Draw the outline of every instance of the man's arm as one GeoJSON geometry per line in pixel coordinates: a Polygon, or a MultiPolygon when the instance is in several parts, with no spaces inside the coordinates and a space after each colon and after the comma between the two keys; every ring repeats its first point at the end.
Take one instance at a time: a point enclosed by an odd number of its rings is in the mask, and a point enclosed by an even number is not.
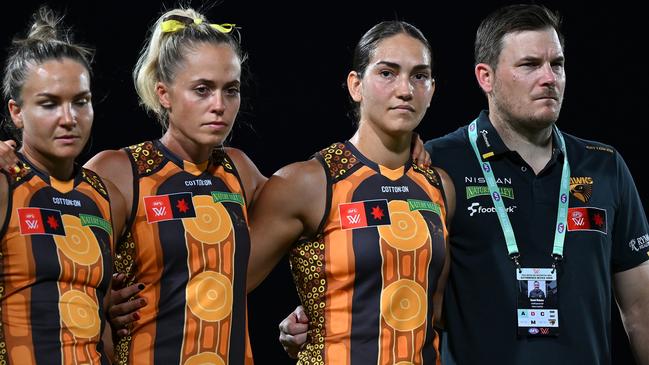
{"type": "Polygon", "coordinates": [[[646,342],[649,337],[649,261],[645,261],[644,263],[634,268],[618,273],[614,275],[614,287],[616,299],[620,310],[622,320],[627,333],[638,365],[649,365],[649,347],[646,342]]]}

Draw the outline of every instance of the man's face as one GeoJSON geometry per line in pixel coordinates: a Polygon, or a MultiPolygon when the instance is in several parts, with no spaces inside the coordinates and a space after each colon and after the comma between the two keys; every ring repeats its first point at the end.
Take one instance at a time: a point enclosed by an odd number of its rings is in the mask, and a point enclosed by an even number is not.
{"type": "Polygon", "coordinates": [[[534,282],[534,289],[539,289],[539,282],[534,282]]]}
{"type": "Polygon", "coordinates": [[[542,129],[552,125],[558,118],[561,107],[565,85],[564,57],[562,48],[556,31],[550,27],[544,30],[524,31],[509,33],[502,39],[502,48],[494,75],[493,89],[488,94],[492,100],[497,112],[506,120],[517,123],[525,124],[526,128],[542,129]]]}

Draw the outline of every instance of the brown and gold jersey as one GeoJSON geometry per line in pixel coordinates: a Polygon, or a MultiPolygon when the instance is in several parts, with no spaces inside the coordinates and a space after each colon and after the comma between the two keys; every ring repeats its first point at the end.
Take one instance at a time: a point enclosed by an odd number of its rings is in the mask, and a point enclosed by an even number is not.
{"type": "Polygon", "coordinates": [[[301,300],[310,319],[310,340],[299,355],[299,364],[438,364],[437,337],[433,327],[433,298],[444,262],[447,231],[445,225],[446,207],[439,177],[433,170],[423,170],[410,163],[396,170],[387,169],[367,159],[350,142],[333,144],[314,156],[323,164],[327,177],[327,208],[317,235],[312,240],[304,240],[295,245],[290,254],[291,267],[301,300]]]}
{"type": "Polygon", "coordinates": [[[73,180],[59,181],[43,173],[19,155],[19,172],[7,175],[9,190],[7,215],[2,230],[0,256],[0,309],[2,318],[0,329],[0,364],[109,364],[108,360],[102,353],[101,337],[104,314],[103,302],[110,283],[112,232],[109,200],[101,179],[92,171],[80,167],[73,180]]]}
{"type": "Polygon", "coordinates": [[[147,299],[147,305],[140,310],[141,318],[129,334],[116,345],[117,360],[123,364],[243,364],[251,360],[246,323],[246,273],[250,247],[244,191],[233,163],[223,150],[215,150],[210,159],[200,166],[180,159],[171,152],[159,141],[138,144],[125,149],[131,160],[134,177],[134,201],[129,233],[117,246],[115,261],[116,271],[126,273],[131,283],[140,282],[146,285],[140,296],[147,299]]]}

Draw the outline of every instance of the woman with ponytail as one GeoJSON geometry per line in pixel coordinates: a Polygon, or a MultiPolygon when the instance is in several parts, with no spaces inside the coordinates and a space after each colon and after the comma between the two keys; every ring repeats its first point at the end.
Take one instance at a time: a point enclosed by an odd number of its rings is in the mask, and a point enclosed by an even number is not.
{"type": "Polygon", "coordinates": [[[243,364],[251,361],[246,322],[246,274],[250,245],[247,221],[247,210],[265,179],[245,154],[236,149],[222,146],[231,130],[240,106],[241,66],[246,58],[232,33],[234,24],[212,25],[203,15],[191,9],[174,9],[163,14],[154,25],[133,73],[136,89],[144,107],[156,116],[166,132],[159,140],[148,141],[118,150],[102,152],[88,162],[88,167],[95,169],[119,188],[128,203],[129,218],[127,234],[121,238],[116,250],[115,265],[120,280],[124,280],[123,298],[138,294],[136,298],[113,308],[111,315],[114,328],[121,336],[115,345],[116,359],[120,364],[243,364]]]}
{"type": "Polygon", "coordinates": [[[42,7],[35,15],[27,38],[13,40],[4,68],[3,91],[10,117],[3,122],[3,129],[12,131],[20,145],[15,155],[7,152],[17,145],[13,141],[0,143],[5,165],[12,167],[0,174],[0,313],[0,364],[110,364],[104,353],[101,338],[112,272],[111,265],[113,238],[120,235],[125,219],[123,199],[114,186],[91,171],[74,164],[88,140],[93,120],[90,83],[91,70],[90,66],[91,50],[73,43],[60,26],[61,19],[48,9],[42,7]]]}

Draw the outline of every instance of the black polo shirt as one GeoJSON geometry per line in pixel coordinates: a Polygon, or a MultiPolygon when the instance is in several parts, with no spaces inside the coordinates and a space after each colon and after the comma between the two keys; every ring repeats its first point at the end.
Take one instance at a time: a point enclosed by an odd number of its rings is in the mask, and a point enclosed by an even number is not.
{"type": "MultiPolygon", "coordinates": [[[[563,133],[571,171],[568,223],[564,247],[564,260],[558,273],[560,335],[555,338],[517,338],[516,304],[517,292],[514,265],[508,257],[504,236],[465,126],[451,134],[425,143],[435,165],[447,171],[454,183],[457,199],[456,211],[451,226],[451,270],[445,298],[446,327],[448,331],[448,348],[458,364],[609,364],[611,360],[611,283],[613,274],[635,267],[649,258],[649,229],[643,208],[632,178],[621,156],[610,146],[585,140],[563,133]]],[[[506,147],[489,120],[487,112],[481,112],[478,121],[478,145],[480,152],[491,164],[514,230],[523,267],[550,267],[557,212],[558,198],[564,154],[556,147],[548,165],[537,175],[519,155],[506,147]]],[[[553,136],[553,146],[558,146],[557,137],[553,136]]]]}

